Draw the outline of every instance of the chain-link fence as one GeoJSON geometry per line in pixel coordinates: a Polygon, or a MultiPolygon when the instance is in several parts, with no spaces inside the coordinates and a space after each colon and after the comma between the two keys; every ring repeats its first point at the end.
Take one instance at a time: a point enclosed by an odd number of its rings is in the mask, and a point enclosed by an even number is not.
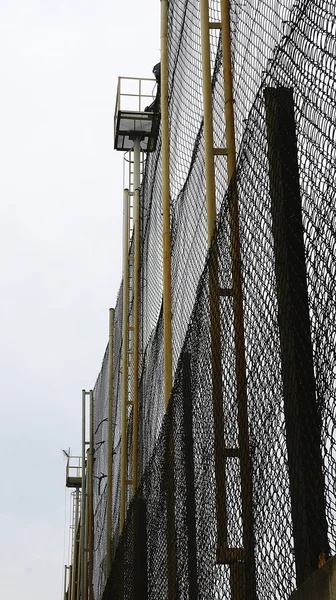
{"type": "MultiPolygon", "coordinates": [[[[236,176],[227,190],[226,157],[215,156],[217,227],[211,250],[207,252],[207,229],[199,0],[169,0],[169,112],[171,164],[172,306],[174,387],[168,411],[164,416],[163,366],[161,166],[161,141],[147,159],[141,194],[141,337],[139,431],[139,489],[129,507],[124,532],[119,538],[120,495],[122,295],[117,298],[114,339],[113,494],[112,571],[108,580],[106,570],[107,378],[108,350],[94,392],[95,428],[94,451],[94,598],[117,598],[284,599],[335,551],[336,393],[336,309],[335,298],[336,250],[335,234],[336,108],[336,9],[333,1],[246,0],[230,2],[235,111],[238,153],[236,176]],[[244,352],[237,322],[237,261],[242,274],[244,352]],[[232,204],[239,198],[240,256],[232,232],[232,204]]],[[[214,138],[216,147],[225,146],[225,132],[221,40],[220,29],[211,30],[211,46],[214,138]]],[[[210,21],[220,20],[220,1],[210,1],[210,21]]]]}

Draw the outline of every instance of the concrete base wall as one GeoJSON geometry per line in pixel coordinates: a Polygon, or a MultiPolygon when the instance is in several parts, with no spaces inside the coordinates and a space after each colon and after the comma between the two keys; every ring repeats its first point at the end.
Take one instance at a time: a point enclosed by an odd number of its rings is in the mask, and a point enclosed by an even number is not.
{"type": "Polygon", "coordinates": [[[319,569],[295,592],[291,595],[289,600],[336,600],[336,556],[327,561],[323,567],[319,569]]]}

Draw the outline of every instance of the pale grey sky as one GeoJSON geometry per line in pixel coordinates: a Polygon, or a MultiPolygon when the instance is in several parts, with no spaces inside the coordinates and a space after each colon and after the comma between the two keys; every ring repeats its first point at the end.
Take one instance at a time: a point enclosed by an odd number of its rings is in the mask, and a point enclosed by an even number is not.
{"type": "Polygon", "coordinates": [[[65,464],[60,450],[69,446],[76,452],[80,451],[81,389],[94,387],[108,337],[108,307],[114,305],[121,278],[122,155],[113,150],[113,115],[118,75],[151,77],[152,66],[159,60],[159,0],[117,2],[111,0],[0,0],[0,75],[1,79],[0,122],[0,245],[1,267],[0,289],[1,439],[4,449],[1,474],[0,515],[1,540],[0,553],[0,595],[7,600],[59,600],[62,596],[65,490],[65,464]]]}

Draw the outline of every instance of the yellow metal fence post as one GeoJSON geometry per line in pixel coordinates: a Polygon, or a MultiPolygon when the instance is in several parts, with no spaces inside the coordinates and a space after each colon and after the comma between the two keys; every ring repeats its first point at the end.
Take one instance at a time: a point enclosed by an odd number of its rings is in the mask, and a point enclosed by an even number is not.
{"type": "Polygon", "coordinates": [[[94,533],[93,512],[93,454],[94,432],[94,399],[93,390],[90,390],[90,434],[89,457],[89,480],[88,493],[89,497],[88,506],[88,519],[89,523],[88,552],[89,561],[88,578],[88,589],[89,599],[93,600],[93,581],[92,583],[93,575],[93,537],[94,533]]]}
{"type": "Polygon", "coordinates": [[[134,319],[133,323],[134,367],[133,414],[133,473],[132,477],[133,483],[133,496],[136,492],[138,476],[138,415],[139,393],[138,383],[139,369],[139,279],[140,257],[140,190],[138,188],[134,190],[135,194],[134,199],[134,260],[133,278],[134,290],[133,301],[134,319]]]}
{"type": "Polygon", "coordinates": [[[82,564],[81,555],[81,551],[82,529],[83,531],[82,524],[82,512],[83,498],[82,494],[80,499],[81,505],[81,513],[79,521],[78,541],[77,556],[77,562],[75,570],[76,584],[76,600],[79,600],[82,595],[81,592],[82,564]]]}
{"type": "Polygon", "coordinates": [[[128,264],[129,242],[129,192],[127,188],[124,191],[124,226],[123,245],[123,310],[122,361],[122,420],[121,443],[121,468],[120,513],[120,534],[122,533],[125,521],[126,499],[127,452],[127,413],[128,391],[128,362],[129,330],[128,316],[129,304],[129,271],[128,264]]]}
{"type": "Polygon", "coordinates": [[[217,544],[217,556],[220,554],[227,538],[226,497],[226,487],[224,463],[225,459],[225,447],[223,434],[224,430],[224,420],[222,394],[221,334],[217,244],[213,242],[216,218],[216,198],[214,156],[212,96],[212,86],[210,52],[209,25],[209,5],[208,0],[200,0],[202,63],[204,124],[205,156],[206,193],[208,230],[208,246],[210,251],[209,270],[210,329],[211,341],[212,392],[214,427],[215,473],[216,489],[217,544]]]}
{"type": "Polygon", "coordinates": [[[170,224],[170,179],[169,134],[168,95],[168,0],[161,0],[161,117],[162,139],[162,204],[163,226],[163,308],[164,330],[164,388],[165,408],[167,409],[172,387],[172,311],[171,288],[171,247],[170,224]]]}
{"type": "Polygon", "coordinates": [[[87,393],[83,388],[82,393],[82,488],[81,505],[80,528],[80,593],[81,599],[85,600],[85,591],[86,587],[85,574],[86,535],[86,397],[87,393]]]}
{"type": "Polygon", "coordinates": [[[236,166],[234,112],[232,71],[231,56],[230,13],[229,0],[221,0],[222,39],[223,59],[224,94],[226,133],[228,181],[231,185],[231,197],[229,206],[230,214],[230,229],[232,269],[235,355],[237,390],[238,422],[238,434],[240,461],[242,504],[243,537],[245,576],[246,596],[252,599],[256,597],[255,582],[254,548],[252,498],[252,480],[250,458],[247,400],[247,389],[244,320],[241,254],[239,219],[238,192],[236,181],[232,179],[236,166]]]}
{"type": "Polygon", "coordinates": [[[91,478],[90,469],[90,448],[86,448],[87,466],[86,489],[86,497],[85,501],[86,503],[85,510],[86,514],[85,525],[85,537],[84,560],[84,600],[88,600],[89,580],[88,576],[89,556],[89,551],[90,521],[90,476],[91,478]]]}
{"type": "Polygon", "coordinates": [[[72,600],[72,565],[70,565],[69,570],[69,581],[68,596],[68,600],[72,600]]]}
{"type": "Polygon", "coordinates": [[[114,437],[113,414],[114,388],[114,373],[113,369],[114,361],[114,322],[115,312],[113,308],[109,308],[109,393],[108,434],[108,462],[107,485],[107,537],[106,541],[107,547],[107,577],[110,573],[112,564],[112,532],[113,500],[112,496],[113,490],[113,441],[114,437]]]}
{"type": "Polygon", "coordinates": [[[77,486],[75,496],[75,505],[73,509],[75,510],[74,529],[72,534],[73,540],[73,556],[72,558],[73,562],[71,570],[71,599],[76,600],[78,594],[76,593],[78,585],[77,581],[77,563],[79,563],[78,557],[77,536],[77,531],[79,519],[79,489],[77,486]]]}
{"type": "MultiPolygon", "coordinates": [[[[171,280],[171,243],[170,220],[170,151],[169,128],[168,91],[168,0],[161,0],[161,120],[162,142],[162,212],[163,238],[162,242],[163,248],[163,312],[164,334],[164,396],[165,410],[167,411],[172,389],[172,303],[171,280]]],[[[176,534],[175,521],[174,458],[174,442],[172,428],[172,419],[169,419],[170,426],[167,419],[168,435],[166,450],[167,471],[166,492],[167,515],[166,534],[168,571],[168,600],[174,600],[177,596],[176,534]]]]}
{"type": "Polygon", "coordinates": [[[216,215],[215,179],[214,162],[213,120],[212,107],[212,90],[209,33],[209,5],[208,0],[200,0],[201,38],[202,62],[203,90],[204,131],[205,149],[205,166],[206,188],[207,217],[208,225],[208,247],[210,247],[215,227],[216,215]]]}

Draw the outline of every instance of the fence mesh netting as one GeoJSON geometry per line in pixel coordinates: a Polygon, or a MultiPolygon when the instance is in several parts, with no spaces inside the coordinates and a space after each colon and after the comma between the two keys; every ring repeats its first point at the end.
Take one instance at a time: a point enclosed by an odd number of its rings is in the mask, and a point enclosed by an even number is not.
{"type": "MultiPolygon", "coordinates": [[[[332,0],[232,0],[230,4],[237,161],[236,173],[228,189],[225,156],[215,156],[217,223],[212,246],[208,252],[207,237],[200,16],[199,0],[169,0],[169,105],[171,190],[172,314],[174,386],[168,411],[164,411],[163,319],[162,294],[161,133],[155,151],[147,156],[141,191],[140,343],[139,396],[139,488],[133,500],[127,495],[127,516],[123,534],[119,536],[120,502],[122,338],[122,285],[115,309],[114,350],[112,532],[112,572],[107,578],[106,553],[109,347],[94,390],[94,533],[93,582],[94,598],[193,598],[283,600],[335,551],[336,501],[335,479],[336,471],[336,315],[335,292],[336,258],[335,227],[336,125],[336,7],[332,0]],[[240,249],[233,234],[232,209],[238,198],[240,249]],[[243,328],[239,327],[238,272],[242,268],[243,328]]],[[[225,147],[223,72],[220,29],[210,29],[214,141],[215,147],[225,147]]],[[[210,21],[220,21],[220,0],[210,0],[210,21]]],[[[132,455],[132,409],[128,410],[128,456],[132,455]]],[[[130,297],[130,320],[134,310],[130,297]]]]}

